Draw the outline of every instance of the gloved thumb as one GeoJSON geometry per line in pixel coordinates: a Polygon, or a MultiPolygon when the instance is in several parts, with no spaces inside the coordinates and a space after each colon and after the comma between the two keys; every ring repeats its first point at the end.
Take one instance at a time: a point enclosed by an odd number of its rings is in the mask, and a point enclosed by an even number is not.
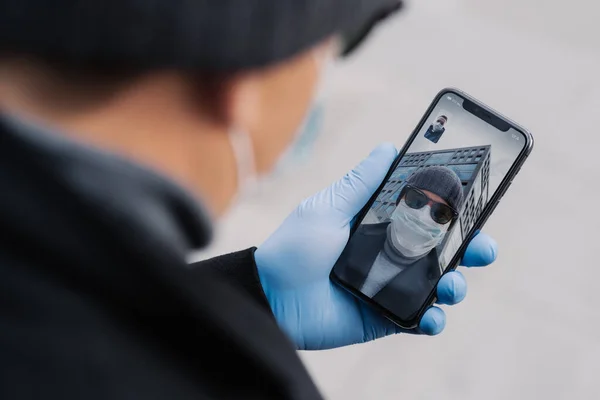
{"type": "Polygon", "coordinates": [[[335,209],[341,212],[349,219],[353,218],[365,205],[381,184],[385,177],[390,167],[397,155],[397,151],[394,145],[389,143],[385,143],[375,148],[369,156],[341,179],[332,185],[323,193],[335,209]]]}

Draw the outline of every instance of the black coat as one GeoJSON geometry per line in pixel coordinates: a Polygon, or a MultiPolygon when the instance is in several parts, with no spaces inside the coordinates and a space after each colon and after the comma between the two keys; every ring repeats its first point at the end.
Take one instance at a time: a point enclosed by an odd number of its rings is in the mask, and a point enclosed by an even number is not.
{"type": "Polygon", "coordinates": [[[184,259],[190,250],[206,244],[211,236],[206,217],[188,196],[160,176],[109,155],[78,146],[31,127],[13,125],[0,118],[0,372],[0,399],[86,399],[90,400],[175,399],[321,399],[290,342],[278,328],[262,290],[253,257],[254,248],[187,267],[184,259]]]}
{"type": "MultiPolygon", "coordinates": [[[[441,276],[437,250],[433,249],[425,256],[402,271],[374,296],[373,300],[404,320],[411,319],[425,301],[441,276]]],[[[355,288],[360,290],[387,238],[387,229],[390,222],[361,225],[353,235],[335,267],[335,272],[337,276],[355,288]]]]}

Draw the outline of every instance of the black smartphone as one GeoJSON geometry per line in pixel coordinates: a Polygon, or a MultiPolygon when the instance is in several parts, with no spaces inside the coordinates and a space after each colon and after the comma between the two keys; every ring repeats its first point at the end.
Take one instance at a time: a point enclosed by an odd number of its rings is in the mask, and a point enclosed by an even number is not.
{"type": "Polygon", "coordinates": [[[533,137],[527,130],[460,90],[450,88],[443,90],[437,95],[393,164],[380,187],[356,218],[348,243],[331,272],[331,279],[357,297],[371,305],[396,324],[407,329],[415,328],[426,310],[436,301],[437,283],[443,274],[456,268],[469,242],[482,227],[509,187],[533,148],[533,137]]]}

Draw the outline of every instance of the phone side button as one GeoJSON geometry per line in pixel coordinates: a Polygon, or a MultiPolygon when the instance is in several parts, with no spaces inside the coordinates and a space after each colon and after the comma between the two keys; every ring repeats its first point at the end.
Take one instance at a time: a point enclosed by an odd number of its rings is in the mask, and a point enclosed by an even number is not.
{"type": "Polygon", "coordinates": [[[512,179],[508,184],[505,189],[496,203],[496,205],[497,205],[507,192],[510,187],[512,184],[512,179]]]}

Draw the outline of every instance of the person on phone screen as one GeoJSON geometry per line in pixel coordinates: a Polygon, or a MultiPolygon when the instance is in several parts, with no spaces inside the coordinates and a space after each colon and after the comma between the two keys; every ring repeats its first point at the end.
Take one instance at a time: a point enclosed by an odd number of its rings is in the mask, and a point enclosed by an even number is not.
{"type": "Polygon", "coordinates": [[[341,259],[346,263],[345,271],[341,275],[364,294],[398,315],[406,317],[416,311],[431,291],[441,276],[437,247],[458,217],[458,212],[463,202],[463,193],[460,179],[450,168],[438,166],[420,169],[408,178],[398,197],[396,207],[389,221],[375,224],[362,224],[351,238],[350,243],[341,259]]]}
{"type": "Polygon", "coordinates": [[[436,120],[433,124],[430,125],[425,134],[425,138],[429,140],[434,143],[438,143],[445,131],[445,126],[448,120],[447,116],[441,114],[436,120]]]}

